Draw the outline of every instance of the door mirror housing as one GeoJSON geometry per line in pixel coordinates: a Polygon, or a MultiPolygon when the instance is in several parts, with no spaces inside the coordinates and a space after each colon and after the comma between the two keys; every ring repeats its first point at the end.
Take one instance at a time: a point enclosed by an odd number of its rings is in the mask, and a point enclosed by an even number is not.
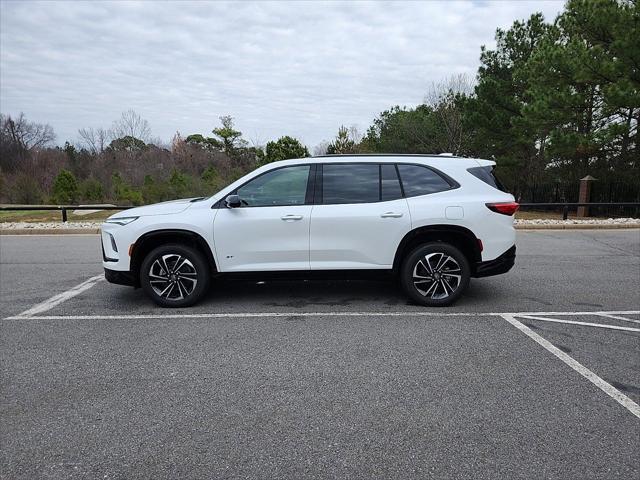
{"type": "Polygon", "coordinates": [[[228,195],[225,200],[226,206],[229,208],[236,208],[241,206],[241,201],[239,196],[234,194],[232,195],[228,195]]]}

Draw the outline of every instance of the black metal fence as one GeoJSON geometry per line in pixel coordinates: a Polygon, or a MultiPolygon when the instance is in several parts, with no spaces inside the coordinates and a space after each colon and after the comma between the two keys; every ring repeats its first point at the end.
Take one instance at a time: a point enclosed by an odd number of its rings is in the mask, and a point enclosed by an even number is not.
{"type": "Polygon", "coordinates": [[[536,184],[527,185],[512,189],[508,189],[519,201],[527,203],[563,203],[577,200],[579,193],[579,182],[573,182],[569,183],[561,182],[556,183],[536,184]]]}
{"type": "Polygon", "coordinates": [[[640,212],[640,202],[588,202],[584,203],[576,202],[550,202],[546,203],[520,203],[521,209],[542,210],[550,210],[562,213],[563,220],[567,220],[569,213],[579,207],[588,207],[588,216],[601,216],[599,215],[594,215],[594,211],[611,211],[612,209],[618,212],[631,212],[635,211],[636,215],[623,213],[619,215],[613,215],[618,217],[629,216],[637,216],[637,212],[640,212]]]}
{"type": "MultiPolygon", "coordinates": [[[[592,184],[589,201],[594,202],[640,202],[640,177],[634,182],[606,182],[594,181],[592,184]]],[[[590,213],[591,215],[617,217],[620,216],[629,216],[638,217],[640,213],[640,208],[626,208],[617,206],[613,206],[608,208],[595,208],[590,213]]]]}
{"type": "MultiPolygon", "coordinates": [[[[590,204],[589,215],[597,217],[640,217],[640,209],[637,205],[640,201],[640,178],[636,180],[620,181],[596,180],[591,182],[588,200],[590,204]]],[[[559,212],[566,211],[565,204],[569,206],[569,211],[574,212],[579,204],[575,203],[579,198],[580,184],[579,180],[571,182],[557,182],[534,184],[515,187],[510,190],[521,204],[522,208],[534,210],[539,208],[559,212]]]]}
{"type": "MultiPolygon", "coordinates": [[[[507,189],[523,202],[532,203],[569,202],[578,200],[580,185],[580,181],[551,182],[525,185],[507,185],[507,189]]],[[[637,179],[630,179],[626,181],[617,181],[595,180],[591,182],[591,195],[589,201],[606,203],[613,202],[640,202],[640,175],[637,179]]]]}

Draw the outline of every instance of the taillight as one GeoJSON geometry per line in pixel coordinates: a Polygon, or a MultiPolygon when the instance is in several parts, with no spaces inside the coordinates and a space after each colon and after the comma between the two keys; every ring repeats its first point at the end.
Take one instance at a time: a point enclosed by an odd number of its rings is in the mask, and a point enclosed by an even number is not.
{"type": "Polygon", "coordinates": [[[497,213],[510,216],[514,215],[519,208],[519,204],[516,202],[503,202],[499,203],[487,203],[486,206],[491,210],[497,213]]]}

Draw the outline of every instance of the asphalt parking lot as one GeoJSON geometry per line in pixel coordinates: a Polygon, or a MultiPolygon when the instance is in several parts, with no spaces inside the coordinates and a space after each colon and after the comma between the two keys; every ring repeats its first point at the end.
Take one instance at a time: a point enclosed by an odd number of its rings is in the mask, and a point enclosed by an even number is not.
{"type": "Polygon", "coordinates": [[[472,281],[468,294],[451,309],[426,309],[409,303],[399,289],[387,281],[216,282],[205,302],[187,310],[159,310],[139,291],[101,281],[99,236],[0,236],[1,347],[0,352],[1,478],[639,478],[640,436],[640,230],[519,231],[517,264],[508,275],[472,281]]]}

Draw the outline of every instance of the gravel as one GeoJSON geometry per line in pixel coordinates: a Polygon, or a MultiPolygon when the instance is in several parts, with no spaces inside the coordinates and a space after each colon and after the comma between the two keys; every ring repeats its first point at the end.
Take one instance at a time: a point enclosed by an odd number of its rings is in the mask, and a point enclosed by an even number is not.
{"type": "Polygon", "coordinates": [[[565,220],[557,219],[519,219],[515,220],[515,225],[519,226],[530,225],[636,225],[640,226],[640,219],[634,218],[614,218],[602,219],[588,218],[586,219],[569,219],[565,220]]]}
{"type": "Polygon", "coordinates": [[[0,229],[5,230],[14,230],[31,229],[38,230],[43,229],[47,230],[52,229],[95,229],[100,228],[103,222],[97,221],[91,221],[77,222],[72,222],[4,222],[0,223],[0,229]]]}

